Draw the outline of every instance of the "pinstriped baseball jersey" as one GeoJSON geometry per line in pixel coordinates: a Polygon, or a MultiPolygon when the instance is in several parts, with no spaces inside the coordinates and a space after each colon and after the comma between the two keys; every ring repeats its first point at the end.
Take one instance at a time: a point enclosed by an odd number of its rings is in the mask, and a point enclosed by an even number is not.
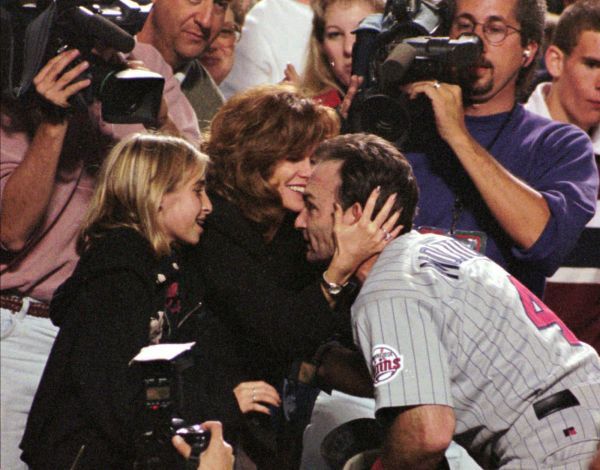
{"type": "Polygon", "coordinates": [[[398,238],[385,249],[371,271],[351,311],[355,338],[367,360],[374,382],[377,409],[422,404],[441,404],[453,407],[456,418],[455,440],[466,448],[482,465],[528,467],[559,465],[577,458],[588,460],[600,439],[600,358],[590,346],[579,342],[542,303],[498,265],[449,238],[412,232],[398,238]],[[542,419],[533,414],[532,403],[569,388],[578,399],[581,405],[562,410],[542,419]],[[567,457],[563,446],[584,442],[574,451],[584,456],[567,457]],[[554,440],[549,442],[548,427],[554,440]]]}

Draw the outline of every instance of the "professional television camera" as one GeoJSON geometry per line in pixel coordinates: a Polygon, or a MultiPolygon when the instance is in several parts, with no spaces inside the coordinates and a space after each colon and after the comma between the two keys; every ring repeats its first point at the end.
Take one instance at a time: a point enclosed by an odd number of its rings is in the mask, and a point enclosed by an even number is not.
{"type": "Polygon", "coordinates": [[[352,74],[364,77],[363,83],[352,104],[349,114],[349,127],[352,132],[368,132],[380,135],[405,150],[417,147],[420,141],[435,132],[434,118],[430,103],[425,96],[411,101],[400,90],[401,85],[417,81],[434,79],[448,83],[459,83],[459,72],[478,62],[482,51],[482,41],[475,35],[462,36],[456,40],[436,35],[449,31],[448,16],[445,0],[387,0],[383,14],[370,15],[363,20],[356,31],[356,42],[353,49],[352,74]]]}
{"type": "Polygon", "coordinates": [[[86,5],[84,1],[70,0],[52,0],[35,4],[26,4],[13,0],[3,4],[0,8],[2,31],[1,49],[2,59],[2,94],[13,99],[26,100],[34,93],[32,82],[34,77],[50,58],[69,48],[77,48],[81,53],[79,60],[87,60],[91,65],[81,77],[91,79],[91,85],[70,99],[73,106],[87,106],[96,98],[102,103],[102,116],[105,121],[115,123],[140,123],[154,125],[160,109],[164,80],[159,74],[145,70],[128,68],[126,64],[107,62],[91,51],[96,47],[112,48],[125,54],[134,48],[135,43],[131,34],[139,30],[149,9],[129,0],[122,0],[102,6],[86,5]]]}
{"type": "Polygon", "coordinates": [[[210,440],[210,432],[202,428],[200,424],[188,425],[179,416],[185,404],[183,372],[193,365],[194,360],[191,351],[193,343],[182,343],[180,344],[162,344],[146,347],[132,360],[131,365],[142,368],[144,391],[141,418],[141,429],[136,438],[136,460],[134,466],[135,470],[174,469],[182,467],[182,460],[170,443],[173,435],[180,435],[192,448],[190,459],[197,461],[199,454],[208,447],[210,440]]]}

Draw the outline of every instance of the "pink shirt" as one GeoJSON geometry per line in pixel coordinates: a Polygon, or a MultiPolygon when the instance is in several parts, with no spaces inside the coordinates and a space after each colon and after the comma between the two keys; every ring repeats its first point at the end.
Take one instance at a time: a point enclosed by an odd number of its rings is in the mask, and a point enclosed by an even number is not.
{"type": "MultiPolygon", "coordinates": [[[[33,235],[25,249],[18,253],[9,253],[0,248],[0,287],[2,291],[12,290],[39,300],[49,302],[55,289],[71,275],[78,260],[75,248],[79,227],[88,205],[94,188],[95,178],[87,171],[83,160],[94,152],[89,149],[100,146],[97,131],[116,140],[135,132],[145,131],[142,125],[118,125],[106,123],[99,118],[99,105],[90,107],[93,125],[73,122],[69,126],[69,135],[78,134],[77,144],[64,147],[53,193],[51,198],[46,217],[33,235]],[[65,168],[64,162],[69,161],[71,156],[78,163],[70,168],[65,168]]],[[[182,92],[169,66],[155,48],[147,44],[137,43],[129,58],[142,60],[148,69],[159,73],[165,77],[164,97],[168,105],[171,118],[185,137],[196,143],[200,143],[200,135],[194,111],[182,92]]],[[[8,134],[0,128],[0,211],[4,188],[13,171],[19,166],[29,145],[28,137],[23,133],[8,134]]]]}

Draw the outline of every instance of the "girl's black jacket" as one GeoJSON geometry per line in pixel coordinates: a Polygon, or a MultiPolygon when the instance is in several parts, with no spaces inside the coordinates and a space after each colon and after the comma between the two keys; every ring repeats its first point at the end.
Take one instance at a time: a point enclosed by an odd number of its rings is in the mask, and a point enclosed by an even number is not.
{"type": "MultiPolygon", "coordinates": [[[[152,318],[165,308],[166,290],[169,280],[163,280],[164,262],[156,258],[149,243],[133,229],[123,228],[109,231],[83,254],[73,275],[56,292],[51,304],[51,319],[60,329],[34,400],[21,446],[23,450],[22,459],[35,469],[70,468],[77,457],[77,469],[92,468],[131,468],[134,460],[136,439],[141,431],[143,392],[143,378],[140,368],[128,365],[141,348],[149,344],[149,329],[152,318]]],[[[180,415],[191,424],[214,418],[223,421],[227,439],[234,442],[241,417],[232,390],[243,379],[226,330],[221,327],[218,320],[201,306],[203,287],[195,269],[188,268],[186,249],[181,251],[177,263],[181,310],[167,338],[163,337],[160,342],[183,342],[196,341],[194,366],[185,372],[185,403],[180,415]]]]}

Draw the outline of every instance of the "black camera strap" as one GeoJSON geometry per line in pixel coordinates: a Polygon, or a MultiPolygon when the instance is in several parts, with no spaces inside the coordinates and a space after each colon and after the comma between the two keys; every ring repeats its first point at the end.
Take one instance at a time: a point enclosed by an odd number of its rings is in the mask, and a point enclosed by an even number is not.
{"type": "MultiPolygon", "coordinates": [[[[57,14],[57,6],[56,1],[52,1],[49,6],[28,25],[25,31],[23,54],[23,66],[20,78],[14,77],[14,32],[12,32],[10,40],[11,40],[9,61],[8,68],[8,90],[13,98],[20,98],[26,93],[30,86],[36,73],[41,68],[50,35],[51,30],[57,14]],[[14,82],[19,81],[15,85],[14,82]]],[[[11,14],[7,9],[2,8],[2,15],[3,23],[6,18],[10,21],[11,14]]]]}
{"type": "MultiPolygon", "coordinates": [[[[452,212],[452,221],[450,229],[450,234],[453,235],[456,233],[457,225],[464,209],[464,204],[456,187],[455,189],[455,197],[452,212]]],[[[512,119],[517,106],[515,103],[497,131],[490,143],[484,147],[488,153],[490,153],[500,137],[512,119]]]]}

